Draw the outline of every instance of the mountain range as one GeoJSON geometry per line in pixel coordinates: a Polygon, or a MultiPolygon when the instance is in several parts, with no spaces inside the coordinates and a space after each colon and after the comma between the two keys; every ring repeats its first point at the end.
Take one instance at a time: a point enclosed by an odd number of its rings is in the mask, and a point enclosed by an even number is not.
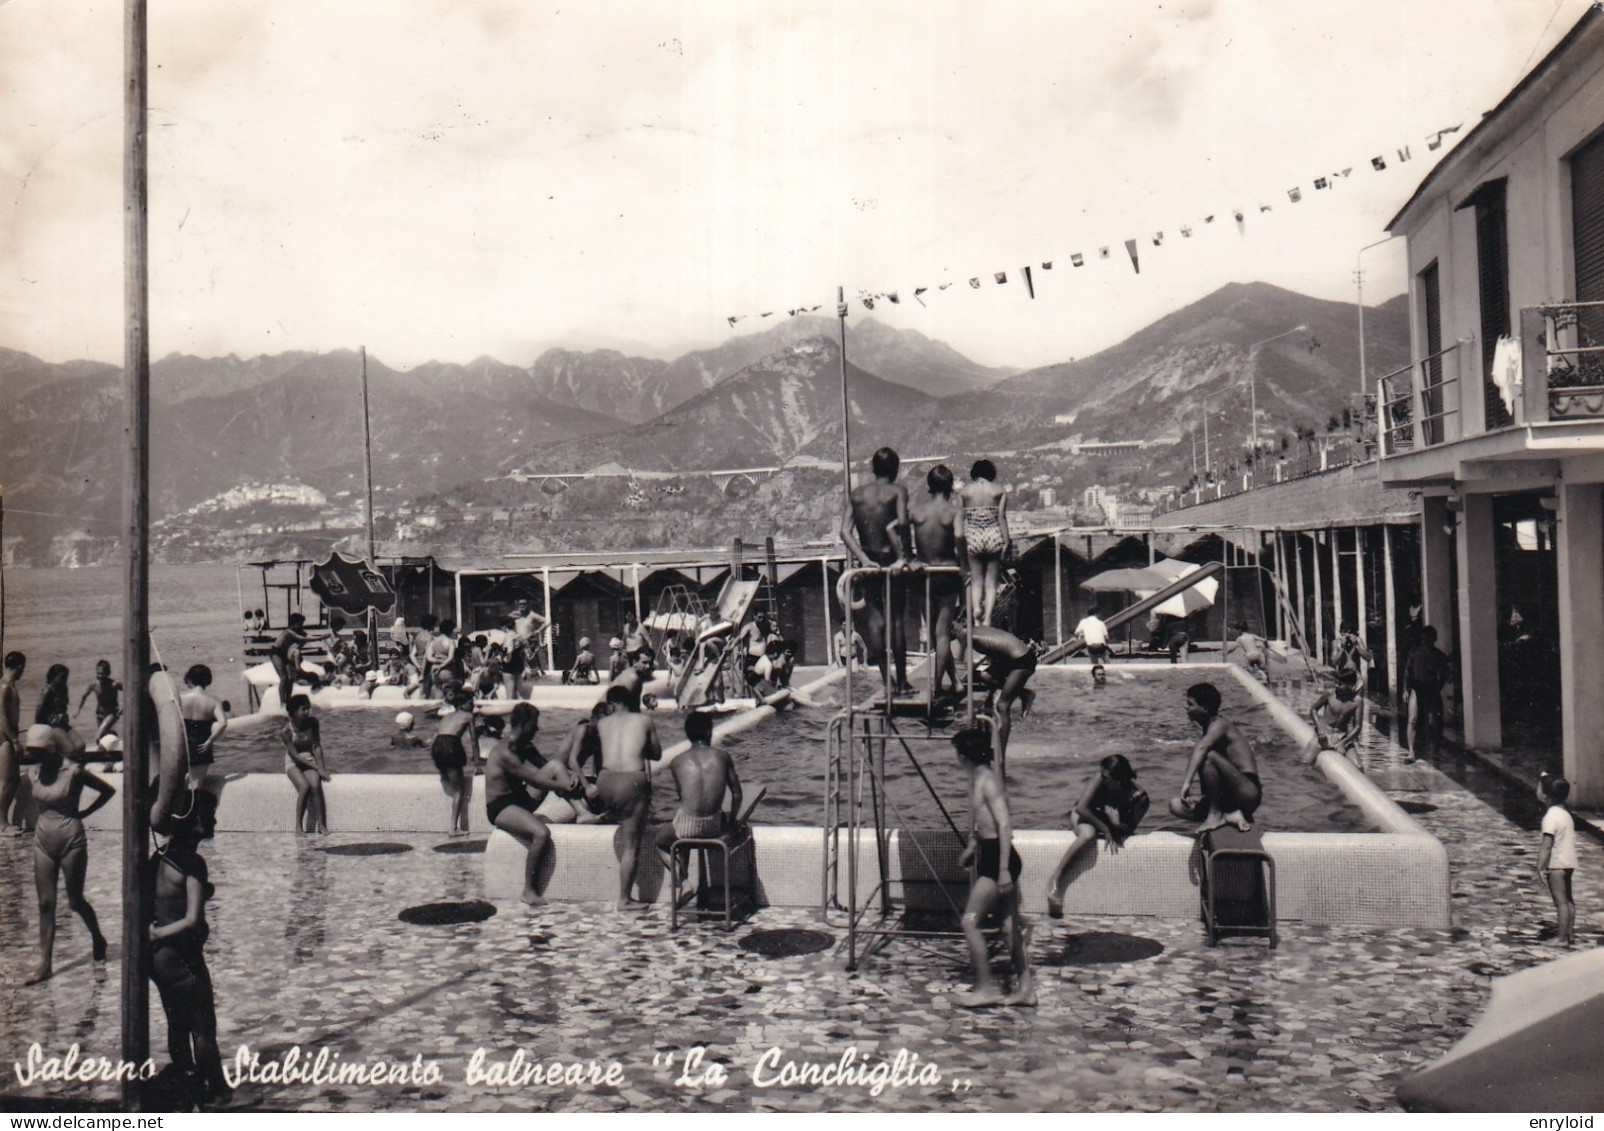
{"type": "MultiPolygon", "coordinates": [[[[1250,391],[1256,392],[1263,436],[1317,428],[1352,404],[1359,387],[1355,308],[1255,283],[1228,285],[1092,357],[1019,372],[983,367],[937,341],[869,319],[846,327],[853,450],[860,458],[884,443],[910,454],[945,454],[961,475],[972,452],[1012,460],[1003,475],[1062,475],[1065,491],[1076,489],[1071,444],[1084,438],[1168,441],[1142,465],[1156,479],[1181,468],[1182,437],[1198,427],[1205,395],[1217,435],[1246,437],[1250,391]]],[[[666,362],[609,351],[548,350],[526,368],[483,357],[466,364],[434,362],[399,371],[367,356],[377,508],[387,514],[425,498],[471,504],[484,497],[483,481],[516,469],[571,472],[607,463],[656,470],[756,467],[839,460],[841,449],[840,325],[835,319],[802,316],[666,362]]],[[[207,359],[175,354],[152,364],[152,514],[158,519],[183,512],[246,482],[293,482],[315,487],[330,499],[359,498],[363,479],[362,358],[350,351],[207,359]]],[[[5,487],[7,555],[14,561],[56,562],[62,538],[113,538],[120,522],[123,392],[118,367],[92,362],[51,363],[0,348],[0,411],[7,423],[0,472],[5,487]]],[[[1402,296],[1366,312],[1367,362],[1372,375],[1395,368],[1408,359],[1407,309],[1402,296]]],[[[771,518],[733,505],[727,519],[750,535],[771,518]]],[[[811,503],[798,497],[784,507],[806,528],[811,503]]],[[[821,505],[818,536],[836,508],[821,505]]]]}

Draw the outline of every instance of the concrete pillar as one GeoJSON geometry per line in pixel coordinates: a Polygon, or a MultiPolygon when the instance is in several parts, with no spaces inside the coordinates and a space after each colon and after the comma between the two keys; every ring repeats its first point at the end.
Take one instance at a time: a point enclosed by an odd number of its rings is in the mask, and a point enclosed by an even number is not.
{"type": "Polygon", "coordinates": [[[1445,497],[1424,497],[1422,501],[1421,534],[1421,574],[1424,622],[1437,628],[1440,636],[1439,647],[1451,653],[1455,648],[1451,628],[1456,617],[1455,596],[1450,586],[1452,556],[1455,551],[1453,536],[1449,529],[1450,514],[1445,497]]]}
{"type": "Polygon", "coordinates": [[[1463,735],[1467,745],[1482,749],[1496,749],[1502,746],[1496,582],[1496,559],[1492,496],[1482,494],[1464,494],[1457,527],[1459,654],[1462,694],[1463,735]]]}
{"type": "Polygon", "coordinates": [[[1604,571],[1601,567],[1601,551],[1604,547],[1604,484],[1560,484],[1557,546],[1563,758],[1563,774],[1571,783],[1570,805],[1596,809],[1604,800],[1604,697],[1598,694],[1597,675],[1604,667],[1604,571]]]}
{"type": "Polygon", "coordinates": [[[1390,700],[1396,701],[1399,687],[1399,668],[1396,602],[1391,526],[1384,524],[1382,528],[1384,568],[1384,611],[1387,683],[1387,689],[1390,700]]]}
{"type": "Polygon", "coordinates": [[[1331,531],[1330,553],[1333,599],[1333,622],[1334,628],[1340,629],[1343,619],[1341,572],[1340,527],[1331,531]]]}
{"type": "MultiPolygon", "coordinates": [[[[1297,628],[1306,648],[1310,646],[1307,631],[1308,620],[1303,577],[1301,545],[1301,533],[1292,530],[1289,534],[1291,550],[1288,565],[1292,569],[1295,592],[1294,606],[1297,628]]],[[[1315,656],[1311,657],[1317,664],[1321,657],[1315,656]]],[[[1318,641],[1312,645],[1318,649],[1318,641]]]]}
{"type": "MultiPolygon", "coordinates": [[[[1355,632],[1367,648],[1371,647],[1368,632],[1368,609],[1367,578],[1365,558],[1365,528],[1357,524],[1353,529],[1355,544],[1356,608],[1351,619],[1355,632]]],[[[1357,662],[1361,676],[1360,687],[1368,689],[1370,666],[1362,658],[1357,662]]]]}
{"type": "Polygon", "coordinates": [[[1334,540],[1336,531],[1327,531],[1311,533],[1311,552],[1314,628],[1314,638],[1322,643],[1320,647],[1324,648],[1325,632],[1324,601],[1321,560],[1321,533],[1329,539],[1334,540]]]}

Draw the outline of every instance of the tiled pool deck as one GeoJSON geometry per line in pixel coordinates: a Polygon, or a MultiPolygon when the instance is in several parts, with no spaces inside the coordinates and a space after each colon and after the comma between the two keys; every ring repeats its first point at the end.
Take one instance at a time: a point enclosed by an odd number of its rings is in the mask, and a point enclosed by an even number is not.
{"type": "MultiPolygon", "coordinates": [[[[244,1085],[239,1100],[262,1109],[333,1111],[816,1111],[1396,1111],[1395,1085],[1458,1041],[1485,1005],[1490,980],[1563,954],[1539,936],[1553,910],[1534,877],[1537,836],[1431,766],[1405,763],[1383,735],[1366,735],[1366,771],[1446,846],[1454,869],[1452,930],[1283,926],[1279,948],[1237,939],[1209,949],[1197,920],[1111,919],[1034,923],[1040,1007],[969,1012],[954,1003],[968,976],[957,939],[929,949],[898,941],[850,974],[833,951],[770,959],[739,947],[751,932],[789,928],[832,931],[808,911],[765,909],[730,936],[708,924],[669,932],[667,907],[621,917],[602,904],[502,905],[482,924],[408,927],[396,915],[409,904],[480,898],[481,856],[439,852],[441,837],[335,835],[316,842],[275,835],[221,834],[206,850],[217,889],[209,951],[225,1057],[245,1043],[269,1060],[291,1047],[338,1052],[342,1061],[438,1062],[442,1081],[423,1085],[244,1085]],[[905,1050],[940,1073],[940,1084],[900,1084],[871,1096],[869,1084],[767,1086],[779,1069],[759,1059],[773,1047],[781,1061],[836,1063],[849,1048],[877,1061],[905,1050]],[[469,1084],[467,1066],[476,1048],[503,1062],[521,1048],[529,1062],[619,1062],[623,1081],[612,1085],[469,1084]],[[731,1071],[725,1083],[677,1085],[680,1066],[664,1059],[699,1045],[731,1071]],[[332,855],[323,848],[381,841],[408,849],[386,855],[332,855]]],[[[85,1054],[118,1055],[117,948],[107,980],[94,981],[83,927],[73,918],[58,938],[57,978],[42,987],[21,986],[37,956],[30,842],[6,837],[0,847],[0,1092],[10,1108],[53,1100],[117,1102],[114,1085],[18,1084],[11,1066],[35,1041],[56,1056],[76,1042],[85,1054]]],[[[1580,946],[1598,946],[1604,925],[1604,847],[1584,835],[1576,884],[1580,946]]],[[[116,841],[92,832],[88,889],[109,937],[118,938],[116,841]]],[[[165,1036],[153,992],[152,1049],[165,1064],[165,1036]]]]}

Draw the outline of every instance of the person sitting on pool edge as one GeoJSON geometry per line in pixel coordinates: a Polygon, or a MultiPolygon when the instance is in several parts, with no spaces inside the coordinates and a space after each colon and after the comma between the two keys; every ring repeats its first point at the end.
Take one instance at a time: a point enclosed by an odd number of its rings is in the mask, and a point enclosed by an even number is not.
{"type": "Polygon", "coordinates": [[[579,786],[579,776],[568,765],[544,758],[533,745],[539,722],[539,709],[529,702],[519,702],[509,715],[506,738],[494,746],[485,767],[486,816],[491,824],[520,840],[527,847],[522,902],[533,906],[546,902],[535,887],[540,861],[552,842],[547,820],[535,814],[549,790],[570,791],[579,786]],[[538,797],[531,794],[530,786],[539,791],[538,797]]]}
{"type": "Polygon", "coordinates": [[[1064,895],[1069,883],[1068,869],[1080,852],[1100,836],[1108,843],[1110,852],[1118,851],[1146,814],[1150,803],[1148,795],[1137,783],[1137,774],[1124,754],[1112,754],[1101,759],[1098,775],[1087,782],[1071,813],[1076,838],[1062,856],[1047,885],[1048,918],[1062,919],[1064,895]]]}
{"type": "Polygon", "coordinates": [[[686,861],[675,861],[670,854],[675,840],[689,838],[718,838],[731,831],[742,804],[742,788],[734,762],[729,753],[712,745],[714,723],[712,715],[702,712],[691,712],[685,717],[685,736],[692,745],[671,763],[670,767],[681,802],[671,822],[660,827],[654,838],[654,845],[666,871],[683,881],[686,861]],[[722,808],[726,790],[730,797],[730,808],[727,814],[722,808]]]}
{"type": "Polygon", "coordinates": [[[1193,684],[1186,692],[1186,713],[1204,732],[1188,759],[1179,794],[1168,803],[1171,813],[1184,820],[1201,822],[1196,832],[1200,835],[1229,824],[1243,832],[1250,831],[1250,822],[1263,796],[1252,745],[1232,721],[1220,715],[1221,695],[1212,683],[1193,684]],[[1195,778],[1202,794],[1194,798],[1189,793],[1195,778]]]}

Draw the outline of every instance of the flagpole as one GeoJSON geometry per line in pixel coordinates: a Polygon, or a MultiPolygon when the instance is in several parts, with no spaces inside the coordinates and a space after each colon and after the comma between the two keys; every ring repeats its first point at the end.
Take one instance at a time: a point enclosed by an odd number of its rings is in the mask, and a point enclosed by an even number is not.
{"type": "MultiPolygon", "coordinates": [[[[148,847],[148,814],[144,803],[148,769],[149,726],[144,708],[149,698],[149,340],[147,146],[147,0],[124,0],[125,93],[123,127],[125,344],[124,369],[126,442],[122,517],[126,581],[123,612],[123,658],[127,708],[123,715],[124,743],[122,867],[121,1057],[124,1063],[143,1066],[149,1055],[148,941],[149,903],[145,882],[148,847]]],[[[140,1081],[128,1077],[122,1087],[124,1111],[143,1111],[140,1081]]]]}
{"type": "MultiPolygon", "coordinates": [[[[369,564],[377,571],[376,543],[374,522],[373,487],[369,393],[365,345],[359,347],[360,351],[364,441],[367,554],[369,564]]],[[[368,611],[369,663],[376,669],[379,665],[379,652],[377,610],[370,605],[368,611]]]]}

